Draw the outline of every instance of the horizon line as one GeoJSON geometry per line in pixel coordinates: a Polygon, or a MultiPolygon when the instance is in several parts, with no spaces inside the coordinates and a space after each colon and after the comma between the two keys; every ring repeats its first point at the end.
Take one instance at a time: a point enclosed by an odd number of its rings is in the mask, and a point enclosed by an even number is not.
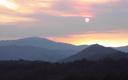
{"type": "Polygon", "coordinates": [[[128,46],[128,44],[119,46],[113,46],[105,45],[98,43],[86,44],[73,44],[59,41],[55,41],[47,38],[48,37],[41,37],[35,36],[37,37],[33,37],[29,36],[31,37],[22,37],[12,38],[4,39],[0,39],[0,41],[5,41],[18,40],[30,38],[34,38],[47,39],[47,40],[59,43],[69,44],[75,46],[80,46],[87,45],[88,46],[97,44],[105,47],[123,47],[128,46]]]}

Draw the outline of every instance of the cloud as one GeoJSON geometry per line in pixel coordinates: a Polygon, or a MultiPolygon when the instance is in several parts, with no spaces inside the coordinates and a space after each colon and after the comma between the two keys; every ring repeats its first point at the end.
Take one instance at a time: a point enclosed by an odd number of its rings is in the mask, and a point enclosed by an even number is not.
{"type": "Polygon", "coordinates": [[[32,18],[23,17],[19,16],[14,16],[4,15],[0,15],[0,22],[1,24],[5,24],[9,23],[7,24],[11,23],[9,24],[17,22],[21,22],[34,21],[34,19],[32,18]]]}
{"type": "MultiPolygon", "coordinates": [[[[118,2],[118,0],[1,0],[1,4],[0,4],[0,12],[2,13],[0,14],[2,17],[3,15],[9,15],[8,17],[10,16],[11,17],[17,18],[17,16],[23,17],[23,18],[21,18],[21,20],[19,20],[19,17],[18,17],[18,20],[16,21],[16,19],[14,19],[14,21],[11,22],[18,22],[23,20],[24,21],[23,19],[24,17],[28,18],[28,20],[32,21],[30,19],[32,18],[29,18],[29,17],[31,17],[30,15],[34,15],[34,14],[47,14],[47,15],[52,15],[52,16],[66,16],[66,17],[69,17],[69,16],[80,16],[80,17],[95,17],[97,13],[98,14],[98,13],[101,13],[100,11],[104,10],[104,9],[101,9],[102,8],[98,9],[99,7],[96,6],[99,6],[102,7],[102,5],[107,4],[108,5],[109,4],[110,5],[116,4],[118,2]],[[17,15],[17,16],[14,15],[17,15]],[[98,11],[98,10],[100,10],[98,11]],[[10,15],[11,14],[11,16],[10,15]],[[14,14],[12,15],[12,14],[14,14]]],[[[6,22],[6,20],[5,21],[0,21],[1,24],[2,22],[6,22]]],[[[7,21],[7,23],[9,22],[7,21]]]]}

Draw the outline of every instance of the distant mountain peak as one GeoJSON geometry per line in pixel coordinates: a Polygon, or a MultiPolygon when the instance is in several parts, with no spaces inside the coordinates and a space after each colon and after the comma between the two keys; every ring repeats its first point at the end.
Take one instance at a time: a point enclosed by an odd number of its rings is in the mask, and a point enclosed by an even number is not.
{"type": "Polygon", "coordinates": [[[88,46],[92,48],[92,47],[95,48],[99,48],[97,47],[102,48],[100,47],[105,48],[107,48],[103,46],[98,44],[95,44],[88,46]]]}
{"type": "Polygon", "coordinates": [[[83,50],[84,52],[86,50],[96,52],[94,51],[99,52],[102,50],[109,50],[107,49],[111,50],[115,50],[114,49],[109,47],[105,47],[101,45],[97,44],[92,44],[94,45],[91,45],[83,50]]]}
{"type": "Polygon", "coordinates": [[[93,44],[95,45],[92,45],[88,47],[76,54],[64,60],[64,62],[68,62],[73,61],[84,59],[91,60],[100,60],[105,58],[109,58],[118,59],[124,57],[125,57],[126,54],[122,52],[117,50],[110,47],[105,47],[101,45],[97,44],[93,44]]]}

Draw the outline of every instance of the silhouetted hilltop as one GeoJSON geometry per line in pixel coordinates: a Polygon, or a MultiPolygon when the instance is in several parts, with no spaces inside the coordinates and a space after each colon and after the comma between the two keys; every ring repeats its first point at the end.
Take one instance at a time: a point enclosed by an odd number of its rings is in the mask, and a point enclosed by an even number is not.
{"type": "Polygon", "coordinates": [[[78,53],[66,59],[62,60],[62,62],[67,62],[79,60],[83,59],[92,60],[98,60],[106,58],[110,58],[117,59],[122,58],[126,56],[126,53],[119,51],[115,49],[109,47],[105,47],[97,44],[93,45],[92,45],[87,48],[86,48],[78,53]]]}

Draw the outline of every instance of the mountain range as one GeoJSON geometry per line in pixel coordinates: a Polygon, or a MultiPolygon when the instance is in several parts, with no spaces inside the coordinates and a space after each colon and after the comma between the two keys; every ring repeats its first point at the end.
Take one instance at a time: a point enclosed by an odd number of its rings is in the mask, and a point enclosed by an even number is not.
{"type": "Polygon", "coordinates": [[[33,37],[29,37],[31,38],[26,38],[15,40],[6,40],[0,41],[0,60],[13,60],[17,59],[34,60],[40,60],[54,62],[63,60],[67,59],[67,61],[71,59],[68,58],[76,56],[80,57],[82,57],[81,56],[87,58],[92,57],[97,57],[96,59],[101,56],[106,56],[107,53],[100,53],[102,52],[106,52],[110,50],[110,52],[107,52],[114,55],[116,53],[123,53],[128,51],[128,46],[124,47],[119,47],[114,49],[110,48],[109,49],[105,47],[98,45],[85,45],[77,46],[70,44],[58,42],[53,41],[43,38],[33,37]],[[80,54],[80,56],[78,55],[80,54]],[[119,50],[121,51],[118,51],[119,50]],[[83,53],[85,54],[82,54],[83,53]]]}
{"type": "Polygon", "coordinates": [[[56,42],[43,38],[33,37],[29,38],[27,38],[15,40],[6,40],[0,41],[0,60],[18,59],[35,60],[40,60],[53,62],[57,61],[61,59],[63,59],[77,53],[78,52],[87,47],[87,45],[77,46],[71,45],[71,44],[56,42]]]}
{"type": "Polygon", "coordinates": [[[78,50],[78,51],[83,49],[87,47],[87,45],[77,46],[70,44],[58,42],[52,41],[44,38],[34,37],[29,37],[31,38],[26,38],[15,40],[6,40],[0,41],[0,46],[8,46],[12,45],[21,46],[30,46],[39,47],[51,49],[58,50],[78,50]]]}

